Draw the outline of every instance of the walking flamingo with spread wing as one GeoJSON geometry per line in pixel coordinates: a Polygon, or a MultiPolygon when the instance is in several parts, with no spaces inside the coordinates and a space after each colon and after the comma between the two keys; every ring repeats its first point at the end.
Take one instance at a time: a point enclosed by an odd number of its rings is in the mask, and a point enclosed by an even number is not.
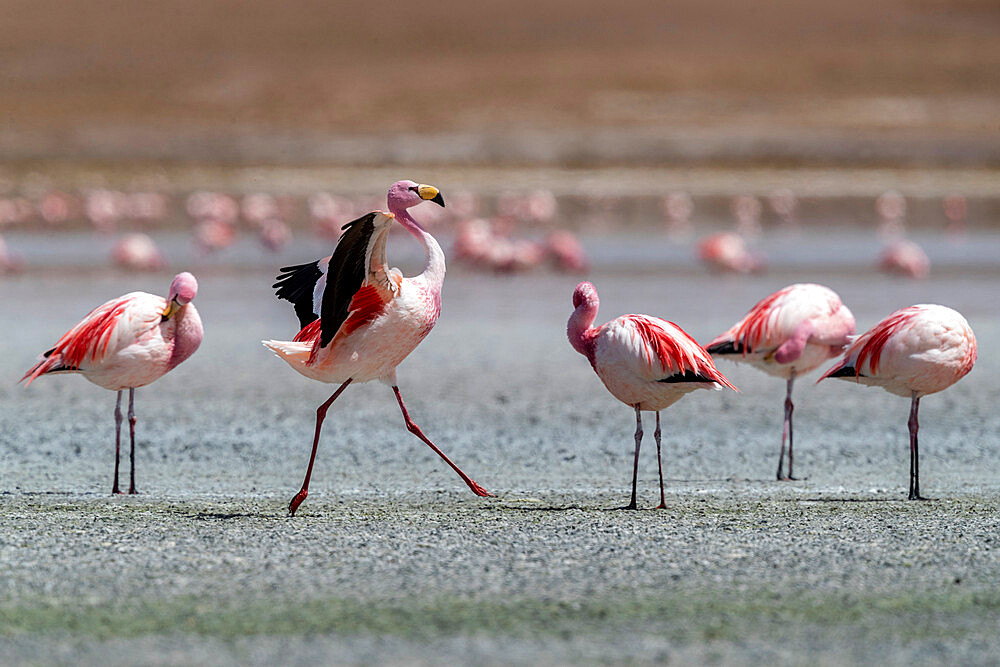
{"type": "Polygon", "coordinates": [[[660,493],[658,509],[666,507],[662,472],[659,412],[676,402],[686,394],[697,389],[719,389],[723,386],[737,390],[716,368],[710,355],[692,338],[674,323],[645,315],[625,315],[598,327],[593,326],[600,305],[596,287],[591,282],[580,282],[573,293],[574,312],[569,319],[567,330],[569,341],[575,350],[587,357],[598,376],[614,397],[635,409],[636,418],[635,447],[631,500],[626,509],[637,509],[636,494],[638,459],[643,434],[641,416],[643,410],[656,412],[656,427],[654,437],[657,447],[660,493]]]}
{"type": "Polygon", "coordinates": [[[331,397],[318,408],[311,455],[303,485],[288,506],[292,516],[307,496],[321,430],[328,408],[350,384],[378,379],[392,387],[408,430],[419,438],[452,467],[477,496],[493,495],[477,484],[428,439],[410,417],[396,382],[396,368],[432,329],[439,316],[445,267],[445,256],[437,242],[410,214],[408,209],[428,200],[444,206],[444,200],[437,188],[405,180],[393,184],[388,193],[388,213],[376,210],[344,226],[345,231],[332,256],[311,263],[284,268],[275,285],[277,296],[293,303],[302,328],[292,342],[267,340],[263,343],[303,376],[323,382],[341,384],[331,397]],[[399,223],[423,245],[426,255],[425,269],[420,275],[405,279],[397,268],[388,269],[385,256],[386,244],[393,221],[399,223]]]}
{"type": "Polygon", "coordinates": [[[202,322],[192,302],[197,292],[197,281],[192,274],[183,271],[172,280],[167,298],[143,292],[133,292],[107,302],[92,311],[79,323],[59,339],[20,380],[27,380],[26,386],[41,375],[59,373],[80,373],[91,382],[117,393],[114,483],[112,493],[119,494],[119,463],[122,390],[129,388],[128,417],[131,443],[130,456],[130,494],[135,494],[135,426],[134,399],[135,389],[152,383],[192,355],[199,348],[203,335],[202,322]]]}
{"type": "Polygon", "coordinates": [[[855,332],[854,316],[832,289],[816,284],[793,284],[770,295],[759,302],[734,326],[710,342],[705,348],[714,356],[747,363],[771,375],[785,378],[787,382],[783,431],[777,476],[778,481],[793,480],[792,386],[796,377],[813,370],[826,361],[840,354],[855,332]],[[788,444],[788,475],[782,474],[786,439],[788,444]]]}
{"type": "Polygon", "coordinates": [[[895,395],[912,398],[908,424],[910,439],[910,471],[908,500],[920,500],[918,457],[918,412],[920,397],[945,390],[971,371],[977,356],[976,339],[966,319],[954,310],[940,305],[920,304],[897,310],[853,341],[841,360],[821,376],[820,381],[829,377],[851,380],[863,385],[878,386],[895,395]]]}

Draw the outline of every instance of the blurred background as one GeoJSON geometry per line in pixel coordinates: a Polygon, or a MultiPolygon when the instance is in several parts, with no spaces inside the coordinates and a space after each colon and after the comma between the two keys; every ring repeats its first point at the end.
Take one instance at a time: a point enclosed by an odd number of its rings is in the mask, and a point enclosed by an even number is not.
{"type": "Polygon", "coordinates": [[[990,0],[785,1],[758,3],[682,0],[653,7],[647,2],[440,1],[402,9],[396,2],[341,3],[313,0],[283,3],[169,0],[158,2],[0,0],[0,119],[0,246],[7,274],[56,262],[144,267],[127,255],[160,253],[150,266],[255,263],[268,252],[336,237],[340,224],[377,205],[389,183],[403,177],[437,184],[455,206],[431,220],[456,259],[484,271],[522,271],[546,264],[581,270],[590,263],[669,260],[671,268],[705,262],[718,270],[773,270],[801,258],[896,268],[906,275],[927,276],[930,265],[994,267],[992,232],[1000,213],[1000,7],[990,0]],[[770,232],[799,233],[805,227],[847,242],[836,255],[809,256],[809,244],[769,247],[770,232]],[[986,235],[960,252],[942,240],[960,241],[971,233],[986,235]],[[74,241],[63,249],[51,239],[59,231],[74,241]],[[641,235],[637,249],[621,235],[641,235]],[[890,249],[903,239],[920,247],[890,249]]]}

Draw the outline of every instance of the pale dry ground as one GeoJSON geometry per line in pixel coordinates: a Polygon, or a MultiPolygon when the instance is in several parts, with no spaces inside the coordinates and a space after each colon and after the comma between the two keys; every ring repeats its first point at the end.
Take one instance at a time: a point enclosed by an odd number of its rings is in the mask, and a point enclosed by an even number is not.
{"type": "Polygon", "coordinates": [[[684,0],[659,8],[642,1],[565,3],[510,0],[472,4],[449,0],[406,11],[385,0],[350,6],[315,0],[281,4],[181,0],[141,3],[3,0],[0,4],[5,36],[0,67],[0,147],[4,161],[74,158],[116,162],[141,160],[238,164],[477,164],[710,163],[998,165],[1000,126],[997,122],[1000,10],[991,0],[779,1],[759,5],[721,0],[684,0]]]}
{"type": "MultiPolygon", "coordinates": [[[[170,375],[139,393],[138,498],[109,498],[113,395],[76,378],[47,378],[26,390],[12,384],[36,353],[100,299],[134,287],[161,291],[170,276],[126,277],[87,269],[61,278],[34,275],[0,284],[6,330],[0,341],[0,447],[0,654],[6,662],[97,664],[376,663],[426,664],[459,660],[498,664],[635,662],[989,664],[996,661],[1000,570],[1000,424],[995,413],[999,324],[989,296],[996,291],[996,273],[950,274],[925,283],[890,281],[862,269],[813,272],[787,266],[768,277],[728,280],[654,265],[646,272],[601,268],[592,277],[602,293],[602,320],[632,310],[673,318],[702,341],[726,327],[758,297],[789,282],[809,278],[834,286],[866,327],[895,307],[921,301],[947,302],[966,314],[980,338],[980,362],[962,383],[922,402],[922,486],[933,502],[905,503],[907,402],[877,390],[804,380],[797,389],[797,472],[807,479],[789,485],[773,482],[783,384],[749,369],[722,365],[743,392],[699,392],[664,413],[668,511],[615,512],[627,499],[633,417],[610,398],[563,334],[575,278],[538,275],[503,280],[452,271],[446,286],[443,317],[433,333],[400,369],[400,384],[416,420],[472,476],[499,497],[476,499],[437,458],[404,430],[388,389],[378,383],[351,388],[330,412],[310,496],[293,520],[284,511],[304,472],[314,409],[330,390],[296,376],[259,346],[259,338],[293,334],[292,314],[269,299],[270,270],[202,271],[198,301],[208,332],[202,351],[170,375]]],[[[655,505],[655,451],[648,434],[639,476],[642,507],[655,505]]]]}

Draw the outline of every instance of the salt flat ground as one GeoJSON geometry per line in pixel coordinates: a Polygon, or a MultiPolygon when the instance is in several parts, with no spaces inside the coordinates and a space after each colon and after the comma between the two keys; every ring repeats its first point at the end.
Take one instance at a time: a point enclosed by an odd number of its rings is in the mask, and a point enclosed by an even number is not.
{"type": "Polygon", "coordinates": [[[492,499],[475,498],[442,462],[404,429],[389,388],[376,383],[350,388],[330,412],[308,499],[294,519],[285,510],[305,471],[315,408],[332,390],[296,375],[259,345],[259,339],[294,335],[291,310],[270,299],[271,267],[202,270],[197,302],[208,333],[198,354],[155,385],[137,391],[139,496],[111,498],[113,395],[77,377],[45,378],[26,390],[13,384],[37,353],[98,302],[131,289],[164,292],[170,275],[126,276],[93,270],[41,271],[0,283],[0,448],[0,662],[53,664],[478,663],[774,663],[995,664],[1000,653],[1000,435],[995,272],[952,269],[926,282],[893,281],[857,266],[817,270],[787,264],[760,278],[723,278],[653,260],[630,270],[606,261],[590,276],[601,292],[600,322],[626,312],[647,312],[676,321],[702,342],[729,326],[758,298],[792,281],[814,280],[838,289],[864,329],[897,307],[920,302],[948,303],[966,314],[979,337],[980,361],[967,379],[922,403],[922,487],[931,502],[905,502],[907,401],[843,382],[800,382],[796,392],[796,483],[774,482],[784,383],[745,367],[720,366],[743,392],[697,392],[663,414],[668,509],[658,512],[651,420],[640,468],[640,512],[615,511],[627,501],[634,414],[609,396],[563,333],[576,278],[542,274],[502,279],[453,271],[447,280],[442,318],[434,332],[399,369],[399,383],[415,419],[471,476],[498,495],[492,499]]]}

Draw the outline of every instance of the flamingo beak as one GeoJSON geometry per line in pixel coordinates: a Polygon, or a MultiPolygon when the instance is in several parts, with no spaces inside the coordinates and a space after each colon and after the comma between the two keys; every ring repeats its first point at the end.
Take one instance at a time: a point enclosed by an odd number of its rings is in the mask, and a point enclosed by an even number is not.
{"type": "Polygon", "coordinates": [[[181,307],[177,300],[173,299],[168,303],[167,308],[163,311],[162,316],[163,320],[170,319],[181,307]]]}
{"type": "Polygon", "coordinates": [[[417,192],[421,199],[431,201],[445,208],[445,203],[443,198],[439,191],[436,187],[428,185],[419,185],[417,188],[417,192]]]}

